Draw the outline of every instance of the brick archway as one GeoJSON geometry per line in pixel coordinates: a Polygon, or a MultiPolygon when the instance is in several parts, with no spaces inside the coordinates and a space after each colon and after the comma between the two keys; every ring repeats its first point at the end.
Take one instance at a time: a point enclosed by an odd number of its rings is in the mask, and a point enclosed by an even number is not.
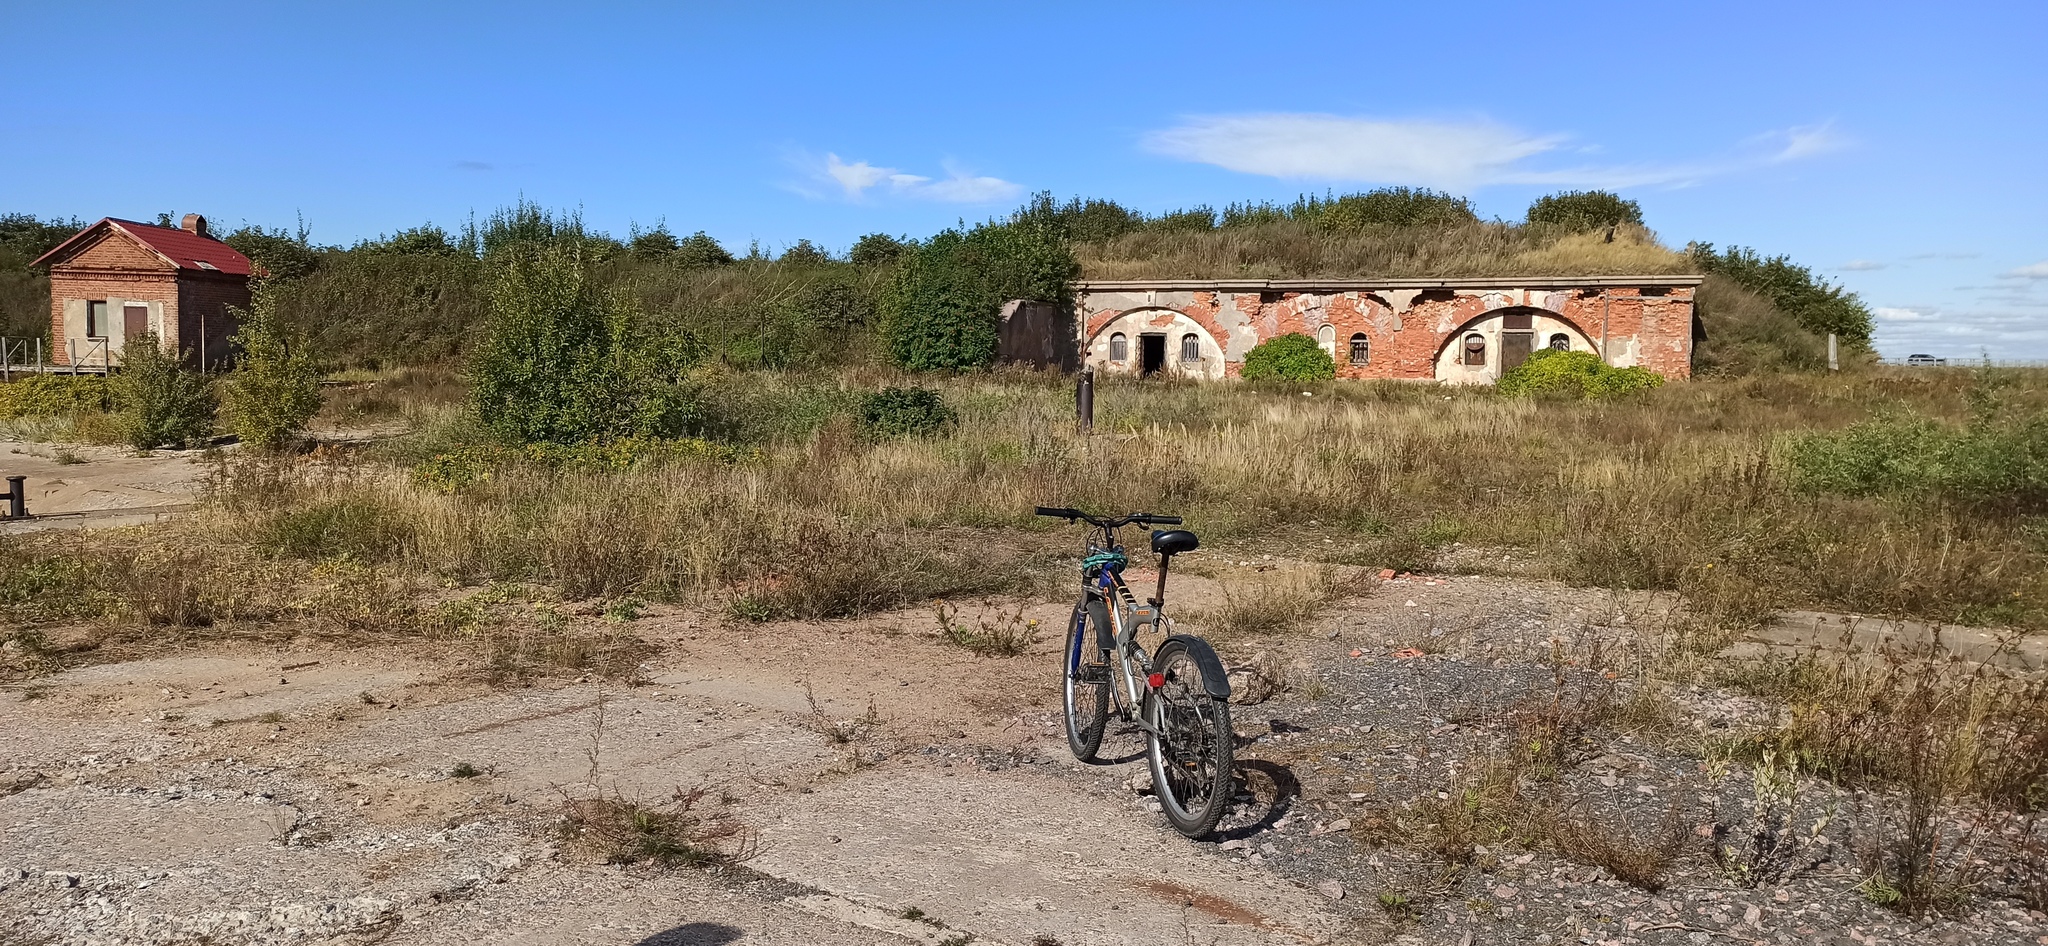
{"type": "Polygon", "coordinates": [[[1548,347],[1553,336],[1564,335],[1569,349],[1601,353],[1594,338],[1573,320],[1553,310],[1535,306],[1515,305],[1490,309],[1467,320],[1438,340],[1434,361],[1436,381],[1453,384],[1487,384],[1499,379],[1505,362],[1523,360],[1530,352],[1548,347]],[[1484,349],[1476,365],[1467,356],[1467,343],[1476,335],[1484,349]]]}

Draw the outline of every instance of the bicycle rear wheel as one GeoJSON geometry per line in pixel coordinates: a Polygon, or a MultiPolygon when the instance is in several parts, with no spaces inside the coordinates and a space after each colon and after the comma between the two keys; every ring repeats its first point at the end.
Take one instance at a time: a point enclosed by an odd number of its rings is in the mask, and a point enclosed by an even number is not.
{"type": "Polygon", "coordinates": [[[1184,835],[1198,839],[1216,828],[1232,796],[1234,739],[1227,701],[1209,696],[1200,662],[1196,661],[1182,641],[1170,639],[1159,648],[1152,671],[1164,677],[1163,686],[1147,691],[1143,714],[1151,729],[1147,734],[1148,752],[1155,793],[1169,822],[1184,835]]]}
{"type": "Polygon", "coordinates": [[[1102,742],[1111,700],[1111,672],[1104,652],[1097,646],[1108,623],[1107,608],[1099,599],[1085,598],[1075,606],[1066,635],[1066,645],[1062,668],[1062,684],[1066,734],[1070,749],[1076,758],[1084,762],[1094,760],[1102,742]]]}

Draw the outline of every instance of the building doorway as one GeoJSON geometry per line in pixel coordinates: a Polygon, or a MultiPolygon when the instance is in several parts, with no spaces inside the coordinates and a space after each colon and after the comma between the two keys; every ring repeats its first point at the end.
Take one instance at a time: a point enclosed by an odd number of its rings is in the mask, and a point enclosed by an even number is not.
{"type": "Polygon", "coordinates": [[[1148,377],[1159,373],[1164,369],[1166,358],[1166,334],[1148,333],[1140,336],[1140,377],[1148,377]]]}

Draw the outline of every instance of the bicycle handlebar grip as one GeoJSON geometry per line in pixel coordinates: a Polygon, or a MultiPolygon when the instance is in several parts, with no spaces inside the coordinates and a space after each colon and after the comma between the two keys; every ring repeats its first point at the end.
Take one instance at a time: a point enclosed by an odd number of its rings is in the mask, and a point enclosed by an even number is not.
{"type": "Polygon", "coordinates": [[[1034,515],[1041,516],[1063,518],[1071,520],[1080,516],[1079,511],[1069,508],[1036,506],[1034,515]]]}
{"type": "Polygon", "coordinates": [[[1141,520],[1149,524],[1170,525],[1179,525],[1183,523],[1183,518],[1176,516],[1152,515],[1145,515],[1141,520]]]}

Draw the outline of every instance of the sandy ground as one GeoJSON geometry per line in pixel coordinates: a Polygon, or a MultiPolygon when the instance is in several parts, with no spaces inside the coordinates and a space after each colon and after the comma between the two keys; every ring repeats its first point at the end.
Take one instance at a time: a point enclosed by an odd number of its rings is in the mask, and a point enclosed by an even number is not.
{"type": "MultiPolygon", "coordinates": [[[[76,444],[55,444],[0,440],[0,476],[25,475],[28,513],[39,516],[76,512],[188,504],[198,500],[210,470],[198,451],[158,451],[143,456],[125,448],[76,444]]],[[[0,523],[0,531],[21,531],[57,527],[128,525],[152,520],[153,515],[96,517],[92,519],[0,523]]]]}

